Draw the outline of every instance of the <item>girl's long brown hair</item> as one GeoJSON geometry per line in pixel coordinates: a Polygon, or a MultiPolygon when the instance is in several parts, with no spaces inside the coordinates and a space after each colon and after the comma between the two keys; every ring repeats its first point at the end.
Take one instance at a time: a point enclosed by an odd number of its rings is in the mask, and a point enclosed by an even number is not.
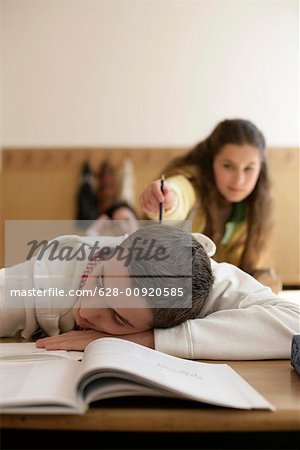
{"type": "Polygon", "coordinates": [[[249,145],[256,147],[259,151],[261,159],[261,170],[255,188],[247,198],[246,221],[248,231],[244,248],[239,265],[240,268],[250,273],[252,272],[260,256],[268,247],[272,223],[271,213],[272,209],[272,202],[270,192],[270,183],[265,154],[266,145],[264,137],[254,124],[247,120],[239,119],[232,119],[220,122],[206,139],[197,144],[192,150],[185,155],[174,160],[165,168],[164,173],[168,176],[180,173],[192,173],[191,180],[201,201],[201,207],[204,211],[206,218],[206,227],[203,232],[208,236],[218,245],[222,237],[225,225],[222,210],[226,202],[218,190],[215,181],[213,166],[214,158],[226,144],[249,145]]]}

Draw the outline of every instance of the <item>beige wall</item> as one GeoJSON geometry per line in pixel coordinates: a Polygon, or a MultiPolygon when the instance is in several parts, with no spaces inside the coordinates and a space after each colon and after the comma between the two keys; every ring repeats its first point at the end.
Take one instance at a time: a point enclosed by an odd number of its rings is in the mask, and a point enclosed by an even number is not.
{"type": "Polygon", "coordinates": [[[112,1],[66,0],[1,0],[0,5],[2,13],[3,105],[4,119],[3,146],[97,146],[110,145],[165,146],[174,145],[190,146],[208,133],[217,122],[226,117],[244,117],[253,120],[265,133],[269,146],[297,146],[299,139],[299,56],[298,41],[299,21],[297,0],[218,0],[172,1],[116,0],[112,1]]]}

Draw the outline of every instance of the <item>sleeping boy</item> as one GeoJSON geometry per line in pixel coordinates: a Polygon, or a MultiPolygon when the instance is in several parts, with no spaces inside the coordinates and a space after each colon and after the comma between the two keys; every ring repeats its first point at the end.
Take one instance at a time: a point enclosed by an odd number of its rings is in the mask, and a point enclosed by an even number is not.
{"type": "Polygon", "coordinates": [[[24,263],[0,271],[0,336],[14,336],[19,331],[24,338],[36,338],[41,331],[45,337],[37,340],[36,345],[50,349],[83,350],[88,343],[97,338],[112,336],[130,340],[176,356],[193,359],[263,359],[290,358],[292,336],[299,333],[299,305],[282,299],[249,275],[232,265],[213,261],[214,244],[205,236],[198,234],[194,235],[177,227],[152,223],[128,236],[110,237],[93,237],[63,236],[51,242],[36,255],[24,263]]]}

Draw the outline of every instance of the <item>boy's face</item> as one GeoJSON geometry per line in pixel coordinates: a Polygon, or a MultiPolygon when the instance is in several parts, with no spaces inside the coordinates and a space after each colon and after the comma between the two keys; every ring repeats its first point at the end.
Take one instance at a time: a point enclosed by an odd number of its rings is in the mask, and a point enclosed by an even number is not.
{"type": "Polygon", "coordinates": [[[82,294],[77,300],[76,305],[73,309],[73,314],[76,324],[83,329],[92,329],[109,334],[116,335],[132,334],[137,332],[149,330],[152,326],[153,315],[145,297],[132,295],[134,289],[129,275],[128,268],[124,266],[123,262],[114,259],[103,262],[98,262],[91,273],[87,277],[86,282],[82,288],[82,294]],[[94,295],[87,295],[91,291],[94,295]]]}

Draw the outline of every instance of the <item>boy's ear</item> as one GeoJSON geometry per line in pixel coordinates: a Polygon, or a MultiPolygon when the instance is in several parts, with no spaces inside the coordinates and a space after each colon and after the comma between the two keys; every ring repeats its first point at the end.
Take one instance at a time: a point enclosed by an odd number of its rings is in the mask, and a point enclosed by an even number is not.
{"type": "Polygon", "coordinates": [[[192,233],[193,237],[202,245],[209,257],[211,257],[215,254],[216,250],[216,246],[214,242],[209,238],[203,234],[201,233],[192,233]]]}

